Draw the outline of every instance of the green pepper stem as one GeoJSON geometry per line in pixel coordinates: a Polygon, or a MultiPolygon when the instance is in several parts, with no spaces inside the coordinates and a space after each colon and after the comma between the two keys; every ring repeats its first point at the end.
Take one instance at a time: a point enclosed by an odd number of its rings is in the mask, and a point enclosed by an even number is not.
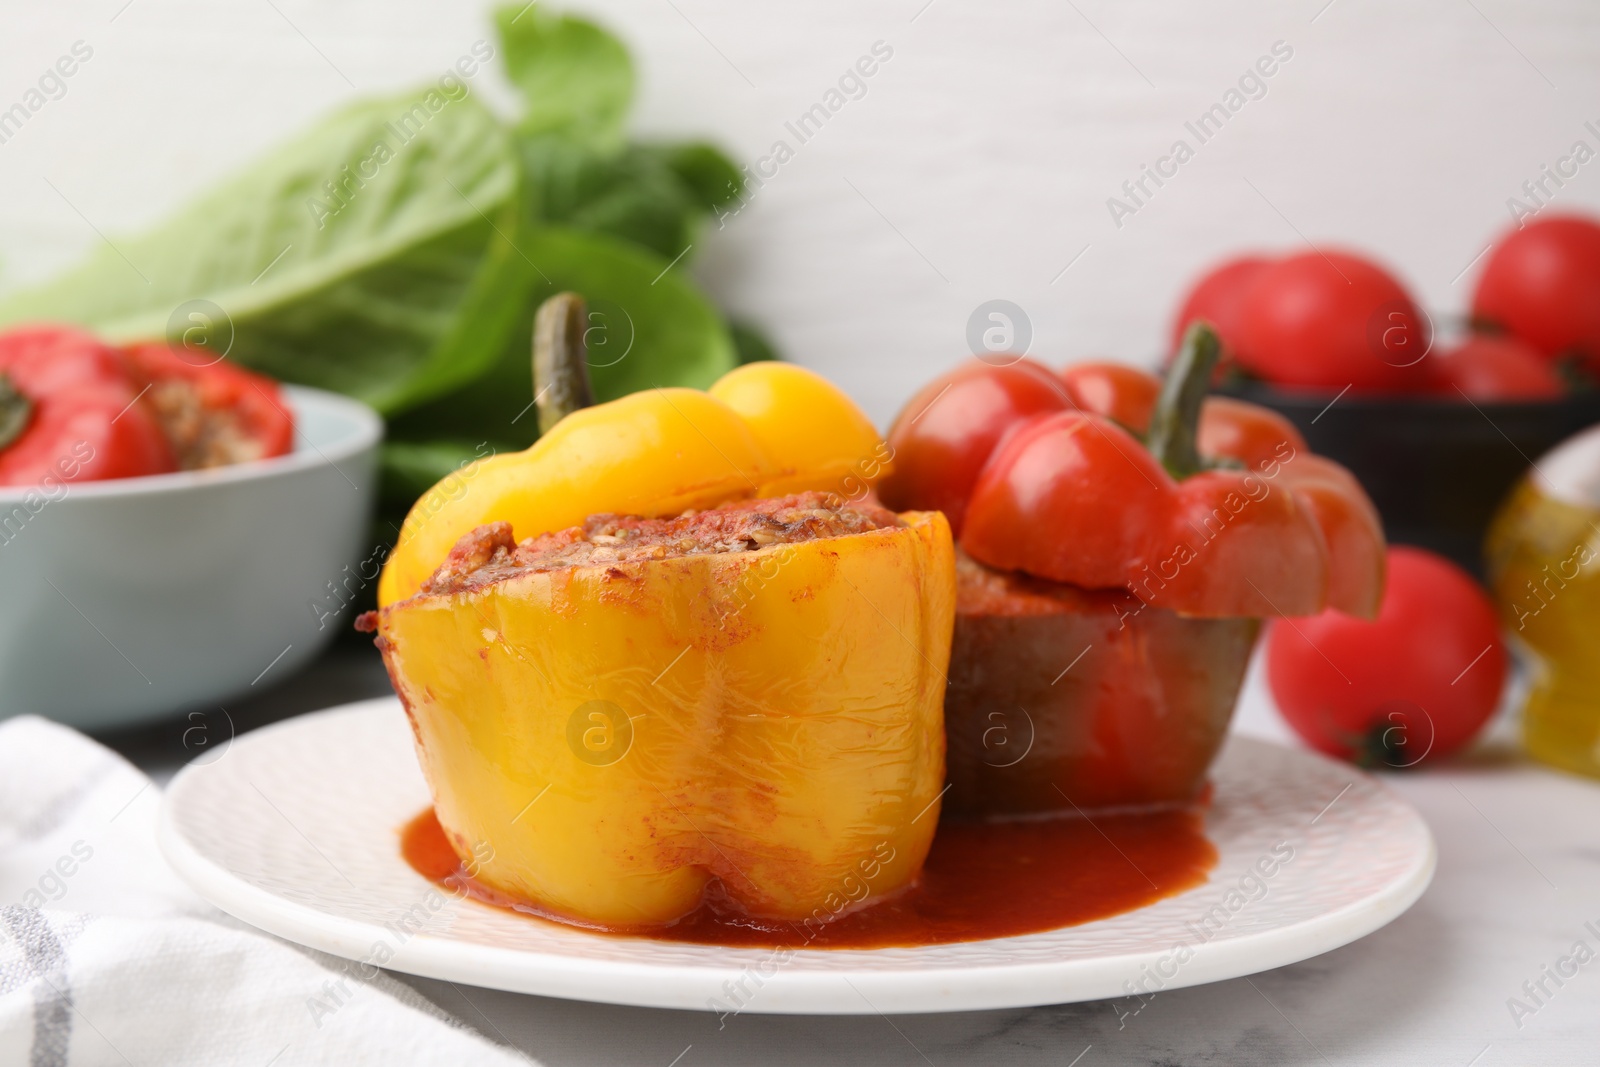
{"type": "Polygon", "coordinates": [[[1200,471],[1204,467],[1196,444],[1202,405],[1221,352],[1220,340],[1214,329],[1206,322],[1196,321],[1189,327],[1180,350],[1168,369],[1151,418],[1147,441],[1149,451],[1173,477],[1180,480],[1200,471]]]}
{"type": "Polygon", "coordinates": [[[586,305],[580,295],[570,292],[561,292],[544,301],[536,312],[533,336],[533,382],[540,435],[547,433],[567,414],[593,404],[594,399],[587,367],[585,334],[587,327],[586,305]]]}
{"type": "Polygon", "coordinates": [[[21,436],[31,420],[33,405],[29,398],[20,392],[5,373],[0,372],[0,450],[4,449],[21,436]]]}

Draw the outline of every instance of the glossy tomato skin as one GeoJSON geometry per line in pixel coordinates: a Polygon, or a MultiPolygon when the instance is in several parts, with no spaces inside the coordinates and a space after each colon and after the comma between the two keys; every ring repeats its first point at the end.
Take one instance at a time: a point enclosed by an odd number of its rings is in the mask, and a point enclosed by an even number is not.
{"type": "Polygon", "coordinates": [[[1180,349],[1185,332],[1194,321],[1202,320],[1210,323],[1222,341],[1226,354],[1236,350],[1245,295],[1272,260],[1265,256],[1246,255],[1224,261],[1203,274],[1188,291],[1171,328],[1168,353],[1173,355],[1180,349]]]}
{"type": "Polygon", "coordinates": [[[1145,558],[1151,529],[1164,521],[1173,481],[1139,441],[1115,423],[1097,415],[1067,410],[1031,420],[1003,441],[991,457],[972,492],[960,544],[972,557],[988,565],[1091,588],[1125,587],[1129,570],[1145,558]]]}
{"type": "Polygon", "coordinates": [[[1510,335],[1474,334],[1448,350],[1431,353],[1428,360],[1435,390],[1443,396],[1459,399],[1463,395],[1472,400],[1500,401],[1548,400],[1564,395],[1563,383],[1553,363],[1528,343],[1510,335]]]}
{"type": "Polygon", "coordinates": [[[1296,427],[1284,416],[1268,408],[1227,397],[1212,396],[1204,401],[1196,443],[1202,456],[1235,458],[1250,469],[1265,470],[1275,461],[1283,463],[1309,451],[1309,447],[1296,427]]]}
{"type": "Polygon", "coordinates": [[[1447,756],[1472,740],[1497,707],[1508,662],[1493,604],[1473,579],[1453,563],[1421,549],[1398,545],[1389,549],[1387,586],[1377,618],[1369,623],[1332,610],[1307,618],[1272,622],[1267,642],[1267,675],[1270,688],[1286,720],[1307,743],[1324,753],[1346,759],[1368,758],[1380,765],[1402,767],[1447,756]]]}
{"type": "Polygon", "coordinates": [[[1319,526],[1326,549],[1328,582],[1326,607],[1365,619],[1375,618],[1381,606],[1386,564],[1385,543],[1381,518],[1353,475],[1335,462],[1307,451],[1298,453],[1283,465],[1294,485],[1294,492],[1319,526]]]}
{"type": "Polygon", "coordinates": [[[1578,216],[1551,216],[1535,220],[1504,235],[1490,253],[1473,298],[1473,318],[1495,324],[1526,341],[1549,358],[1579,353],[1591,368],[1600,368],[1600,223],[1578,216]]]}
{"type": "Polygon", "coordinates": [[[1137,433],[1145,433],[1160,392],[1160,380],[1145,371],[1120,363],[1090,361],[1069,365],[1060,372],[1060,377],[1067,390],[1072,407],[1104,416],[1137,433]]]}
{"type": "Polygon", "coordinates": [[[1001,439],[1031,417],[1070,408],[1068,392],[1050,368],[1021,357],[1015,362],[1002,366],[976,360],[930,382],[905,407],[887,435],[894,467],[877,488],[882,503],[893,510],[938,510],[945,513],[956,536],[961,532],[969,497],[983,467],[1001,439]]]}
{"type": "MultiPolygon", "coordinates": [[[[1251,468],[1264,470],[1273,460],[1280,463],[1309,450],[1304,438],[1287,418],[1268,408],[1223,396],[1210,396],[1204,401],[1196,442],[1202,457],[1235,459],[1251,468]]],[[[1060,374],[1075,408],[1109,418],[1138,435],[1146,435],[1162,382],[1151,373],[1119,363],[1087,362],[1067,366],[1060,374]]]]}
{"type": "Polygon", "coordinates": [[[1176,482],[1141,440],[1162,383],[1148,372],[1119,364],[1090,363],[1067,367],[1053,384],[1046,369],[1027,362],[1003,369],[977,362],[931,383],[903,409],[890,435],[896,470],[879,486],[882,502],[898,510],[939,509],[952,516],[965,552],[988,567],[1086,588],[1133,590],[1144,602],[1193,617],[1258,617],[1271,614],[1308,614],[1330,605],[1368,618],[1376,613],[1382,585],[1383,537],[1377,515],[1356,480],[1338,465],[1313,455],[1294,425],[1269,409],[1219,396],[1204,401],[1196,440],[1201,456],[1229,460],[1208,471],[1176,482]]]}
{"type": "Polygon", "coordinates": [[[171,447],[114,350],[89,335],[67,326],[30,326],[0,334],[0,370],[33,405],[32,417],[20,436],[0,451],[0,486],[28,486],[132,477],[174,471],[177,465],[171,447]]]}
{"type": "Polygon", "coordinates": [[[1429,324],[1402,285],[1383,268],[1363,257],[1340,251],[1298,253],[1264,266],[1241,300],[1235,360],[1245,369],[1271,383],[1287,387],[1333,391],[1388,392],[1420,391],[1428,385],[1427,371],[1421,365],[1429,343],[1429,324]]]}
{"type": "Polygon", "coordinates": [[[1168,500],[1168,513],[1147,555],[1154,562],[1136,588],[1152,603],[1184,611],[1202,604],[1208,616],[1257,618],[1314,611],[1326,605],[1329,576],[1327,546],[1314,513],[1294,491],[1273,491],[1269,482],[1248,472],[1221,469],[1197,473],[1177,483],[1168,500]]]}

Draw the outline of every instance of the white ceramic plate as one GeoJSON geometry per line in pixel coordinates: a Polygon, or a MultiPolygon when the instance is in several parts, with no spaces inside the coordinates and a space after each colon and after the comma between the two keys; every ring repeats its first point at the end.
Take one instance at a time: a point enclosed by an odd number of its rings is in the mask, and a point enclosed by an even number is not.
{"type": "Polygon", "coordinates": [[[398,855],[398,828],[430,803],[404,717],[392,697],[304,716],[248,734],[177,775],[166,795],[160,840],[168,859],[203,896],[244,921],[291,940],[369,965],[511,991],[635,1006],[804,1014],[908,1013],[1001,1008],[1108,998],[1217,981],[1295,962],[1358,939],[1396,918],[1424,892],[1436,864],[1434,840],[1419,814],[1381,784],[1359,771],[1314,755],[1244,738],[1232,738],[1214,770],[1215,797],[1206,828],[1221,857],[1207,884],[1140,910],[1082,925],[1018,937],[920,948],[787,951],[738,949],[605,936],[532,919],[452,896],[415,873],[398,855]]]}

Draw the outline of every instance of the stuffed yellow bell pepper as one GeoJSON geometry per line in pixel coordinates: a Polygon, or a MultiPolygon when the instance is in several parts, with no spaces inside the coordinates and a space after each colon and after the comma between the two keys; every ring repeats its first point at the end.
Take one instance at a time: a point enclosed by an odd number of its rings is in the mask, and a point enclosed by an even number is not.
{"type": "Polygon", "coordinates": [[[887,448],[865,416],[840,390],[813,372],[788,364],[768,362],[745,365],[724,376],[707,392],[682,388],[653,389],[566,414],[528,450],[481,459],[444,479],[412,507],[379,582],[379,604],[385,606],[415,593],[460,536],[489,521],[509,521],[520,534],[535,534],[576,525],[590,515],[607,512],[655,517],[741,498],[814,490],[857,497],[887,470],[887,448]]]}
{"type": "Polygon", "coordinates": [[[456,497],[413,517],[385,576],[384,604],[371,625],[409,716],[442,827],[459,855],[478,857],[477,880],[555,917],[608,927],[645,929],[680,918],[702,904],[759,920],[818,923],[910,884],[920,869],[937,823],[944,758],[942,703],[953,621],[954,565],[949,527],[940,513],[894,514],[843,493],[850,481],[865,489],[886,467],[879,439],[849,399],[810,372],[773,364],[736,370],[706,393],[675,389],[642,394],[568,414],[526,454],[488,461],[456,497]]]}

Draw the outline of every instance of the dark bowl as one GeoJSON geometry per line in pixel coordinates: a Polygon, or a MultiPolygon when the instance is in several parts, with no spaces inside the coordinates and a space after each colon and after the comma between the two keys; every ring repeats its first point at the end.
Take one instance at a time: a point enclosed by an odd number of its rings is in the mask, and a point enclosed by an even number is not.
{"type": "Polygon", "coordinates": [[[1447,556],[1481,578],[1483,538],[1495,510],[1522,474],[1550,448],[1600,420],[1600,393],[1583,393],[1548,402],[1473,402],[1445,397],[1371,396],[1297,393],[1254,382],[1227,386],[1218,392],[1266,406],[1288,417],[1304,435],[1313,452],[1332,458],[1355,473],[1381,513],[1388,541],[1425,547],[1447,556]]]}

